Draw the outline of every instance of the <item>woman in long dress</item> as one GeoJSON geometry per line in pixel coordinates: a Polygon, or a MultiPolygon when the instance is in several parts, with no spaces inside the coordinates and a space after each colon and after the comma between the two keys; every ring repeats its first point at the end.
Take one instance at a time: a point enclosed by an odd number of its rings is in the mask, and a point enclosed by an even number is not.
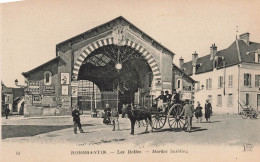
{"type": "Polygon", "coordinates": [[[210,122],[210,118],[212,113],[212,109],[211,102],[210,104],[208,99],[207,98],[205,105],[205,117],[207,122],[210,122]]]}

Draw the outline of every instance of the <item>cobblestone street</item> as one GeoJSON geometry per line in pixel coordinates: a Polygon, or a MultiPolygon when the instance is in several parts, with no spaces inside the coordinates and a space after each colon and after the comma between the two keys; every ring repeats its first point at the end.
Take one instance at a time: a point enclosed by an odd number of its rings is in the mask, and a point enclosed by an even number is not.
{"type": "Polygon", "coordinates": [[[121,131],[112,131],[112,125],[104,125],[101,118],[92,118],[87,115],[81,116],[81,122],[83,126],[83,130],[87,133],[82,133],[74,134],[73,131],[72,118],[67,116],[60,117],[27,118],[12,116],[8,119],[2,118],[2,138],[3,143],[14,142],[51,143],[71,143],[79,145],[81,144],[90,145],[96,145],[114,143],[128,143],[130,142],[135,145],[141,145],[146,144],[153,145],[176,144],[184,145],[185,144],[213,144],[236,145],[250,144],[257,145],[260,143],[259,135],[260,133],[260,124],[259,119],[254,120],[248,119],[243,119],[238,115],[217,115],[212,117],[211,123],[201,122],[203,123],[197,123],[193,118],[193,128],[191,134],[184,131],[176,132],[170,130],[167,121],[163,129],[154,131],[153,133],[144,133],[145,127],[136,127],[134,136],[130,135],[130,123],[129,119],[119,118],[121,131]]]}
{"type": "Polygon", "coordinates": [[[211,161],[255,161],[258,155],[260,143],[259,137],[260,125],[259,120],[243,119],[238,115],[216,115],[212,117],[212,123],[197,123],[193,119],[193,128],[191,134],[184,131],[176,132],[170,130],[167,122],[163,129],[155,131],[152,133],[144,133],[145,129],[143,126],[135,128],[135,135],[130,135],[130,120],[125,118],[119,118],[121,131],[112,131],[112,125],[106,125],[102,123],[102,118],[93,118],[88,115],[82,115],[81,120],[85,133],[73,134],[72,117],[67,116],[61,117],[47,117],[27,118],[12,116],[8,119],[2,118],[2,138],[3,157],[6,155],[12,155],[13,161],[20,161],[26,159],[30,159],[31,154],[36,155],[39,161],[54,161],[58,159],[64,161],[89,158],[93,160],[102,161],[115,158],[119,161],[131,160],[135,159],[138,161],[167,161],[163,159],[176,159],[189,160],[192,158],[196,161],[194,157],[198,157],[198,161],[206,161],[206,157],[211,158],[211,161]]]}

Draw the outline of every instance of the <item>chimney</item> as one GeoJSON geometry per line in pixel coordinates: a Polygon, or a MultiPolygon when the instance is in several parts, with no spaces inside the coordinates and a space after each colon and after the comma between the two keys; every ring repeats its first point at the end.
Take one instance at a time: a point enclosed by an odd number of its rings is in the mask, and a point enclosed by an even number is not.
{"type": "Polygon", "coordinates": [[[211,45],[213,46],[210,47],[210,60],[213,60],[217,52],[217,46],[215,46],[215,43],[211,45]]]}
{"type": "Polygon", "coordinates": [[[240,35],[239,38],[239,39],[244,41],[248,46],[249,44],[249,37],[250,33],[244,33],[240,35]]]}
{"type": "Polygon", "coordinates": [[[18,80],[17,79],[14,81],[16,86],[18,85],[18,80]]]}
{"type": "Polygon", "coordinates": [[[179,60],[179,67],[182,68],[184,63],[184,59],[181,57],[179,60]]]}
{"type": "Polygon", "coordinates": [[[198,55],[195,50],[195,53],[192,54],[192,65],[195,66],[196,66],[196,64],[198,57],[198,55]]]}

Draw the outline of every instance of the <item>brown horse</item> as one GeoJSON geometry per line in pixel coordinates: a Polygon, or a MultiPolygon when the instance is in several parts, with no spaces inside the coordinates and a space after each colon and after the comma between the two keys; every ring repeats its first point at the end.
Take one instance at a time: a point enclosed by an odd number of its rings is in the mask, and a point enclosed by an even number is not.
{"type": "Polygon", "coordinates": [[[122,116],[123,118],[127,115],[131,122],[131,133],[129,134],[134,135],[134,129],[136,121],[138,121],[145,120],[146,124],[146,128],[145,132],[148,132],[148,125],[152,126],[151,127],[151,132],[153,132],[153,128],[152,124],[151,113],[147,110],[143,108],[132,108],[128,103],[127,105],[123,105],[122,112],[122,116]]]}

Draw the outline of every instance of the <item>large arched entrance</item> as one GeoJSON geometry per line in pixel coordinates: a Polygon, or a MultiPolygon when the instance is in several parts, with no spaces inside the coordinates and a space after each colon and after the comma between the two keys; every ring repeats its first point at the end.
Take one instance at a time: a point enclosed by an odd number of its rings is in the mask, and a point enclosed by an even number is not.
{"type": "MultiPolygon", "coordinates": [[[[130,46],[125,45],[121,46],[113,44],[109,45],[106,45],[93,50],[90,54],[85,57],[80,66],[77,79],[80,82],[84,81],[92,82],[93,89],[91,92],[93,93],[86,94],[87,98],[92,98],[91,104],[92,108],[96,108],[100,109],[104,108],[105,104],[109,103],[112,107],[116,107],[120,110],[123,104],[137,104],[145,106],[150,106],[152,98],[150,96],[150,92],[154,76],[151,68],[149,64],[141,52],[130,46]]],[[[79,93],[79,99],[82,106],[84,96],[79,93]]],[[[79,83],[79,90],[83,89],[79,83]]],[[[89,89],[91,89],[91,84],[89,84],[89,89]]],[[[86,107],[82,107],[83,110],[86,107]]]]}

